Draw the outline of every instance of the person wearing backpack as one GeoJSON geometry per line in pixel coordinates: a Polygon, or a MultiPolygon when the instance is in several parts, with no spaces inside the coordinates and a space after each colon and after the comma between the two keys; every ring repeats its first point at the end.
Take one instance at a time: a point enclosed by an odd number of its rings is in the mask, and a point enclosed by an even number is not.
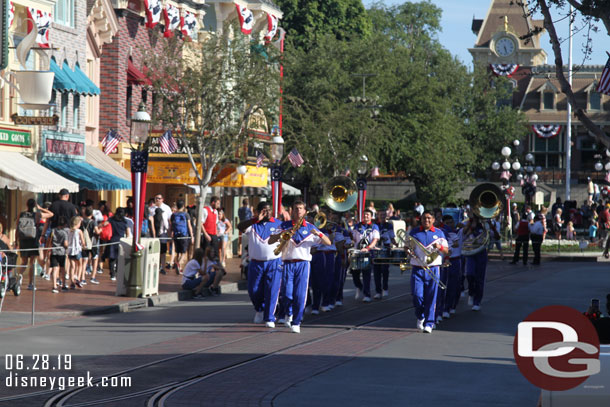
{"type": "Polygon", "coordinates": [[[38,240],[40,239],[39,231],[37,226],[41,219],[46,219],[53,216],[51,212],[37,205],[35,199],[29,199],[26,204],[28,210],[21,212],[16,222],[16,226],[18,241],[18,247],[22,260],[22,266],[29,270],[29,280],[28,289],[31,290],[35,289],[33,283],[35,262],[38,257],[41,262],[38,240]]]}
{"type": "Polygon", "coordinates": [[[174,251],[177,256],[176,267],[176,274],[180,274],[186,262],[190,244],[194,241],[191,223],[191,218],[189,214],[185,209],[184,201],[179,199],[176,203],[177,211],[172,214],[170,219],[171,229],[171,233],[174,245],[174,251]]]}
{"type": "MultiPolygon", "coordinates": [[[[89,261],[93,262],[98,257],[99,245],[99,228],[97,227],[97,223],[93,215],[93,210],[92,206],[85,206],[82,211],[82,216],[81,229],[83,233],[84,241],[84,247],[82,251],[82,268],[83,272],[81,284],[86,284],[85,278],[85,274],[89,261]]],[[[91,268],[90,282],[93,284],[99,284],[99,282],[96,278],[96,273],[95,268],[91,268]]]]}

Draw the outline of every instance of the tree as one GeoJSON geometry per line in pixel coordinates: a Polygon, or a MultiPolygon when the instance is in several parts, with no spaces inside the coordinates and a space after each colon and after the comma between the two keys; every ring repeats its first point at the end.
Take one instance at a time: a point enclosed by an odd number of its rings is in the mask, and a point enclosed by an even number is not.
{"type": "MultiPolygon", "coordinates": [[[[563,66],[563,60],[561,52],[561,41],[555,29],[554,23],[549,4],[553,4],[560,10],[566,7],[568,3],[573,6],[586,17],[585,23],[592,29],[596,30],[595,22],[601,19],[607,30],[610,36],[610,2],[603,0],[548,0],[537,0],[535,4],[527,12],[531,15],[539,9],[543,16],[544,20],[544,27],[549,34],[555,58],[555,66],[557,78],[561,86],[561,90],[566,96],[574,112],[574,114],[587,129],[597,140],[608,148],[610,148],[610,137],[602,129],[590,119],[584,109],[578,107],[573,90],[566,77],[563,66]]],[[[588,43],[587,46],[591,53],[592,48],[588,43]]],[[[569,18],[574,18],[574,15],[570,15],[569,18]]],[[[532,32],[527,35],[532,35],[536,32],[532,32]]]]}
{"type": "Polygon", "coordinates": [[[282,26],[287,31],[287,35],[294,47],[312,49],[316,47],[319,39],[329,34],[341,40],[347,40],[367,36],[371,29],[370,21],[367,17],[366,12],[361,0],[276,0],[277,4],[283,13],[282,26]]]}
{"type": "Polygon", "coordinates": [[[149,67],[148,74],[152,82],[153,92],[156,96],[153,108],[153,118],[157,126],[166,129],[177,129],[183,145],[187,146],[188,156],[200,188],[198,199],[198,218],[195,245],[199,247],[201,232],[202,211],[208,185],[212,182],[224,163],[234,159],[237,149],[247,141],[246,126],[251,115],[259,109],[272,114],[276,109],[278,99],[279,79],[277,67],[272,49],[268,49],[267,53],[253,52],[250,37],[241,35],[238,28],[226,25],[222,32],[210,35],[198,42],[190,42],[175,38],[157,40],[162,42],[158,50],[150,48],[144,50],[144,64],[149,67]]]}

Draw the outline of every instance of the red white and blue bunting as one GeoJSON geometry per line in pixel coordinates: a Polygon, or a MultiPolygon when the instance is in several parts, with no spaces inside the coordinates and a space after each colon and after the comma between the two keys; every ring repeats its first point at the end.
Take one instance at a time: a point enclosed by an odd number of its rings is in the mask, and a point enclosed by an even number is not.
{"type": "Polygon", "coordinates": [[[536,124],[532,126],[533,130],[539,138],[552,138],[559,134],[563,126],[556,124],[536,124]]]}
{"type": "Polygon", "coordinates": [[[518,64],[490,64],[490,67],[493,73],[497,76],[501,76],[510,77],[518,70],[519,66],[518,64]]]}
{"type": "Polygon", "coordinates": [[[278,28],[278,18],[275,16],[271,14],[267,14],[268,27],[268,31],[264,38],[265,38],[266,41],[270,41],[273,39],[277,32],[278,28]]]}
{"type": "Polygon", "coordinates": [[[197,20],[194,14],[188,11],[184,11],[184,15],[181,19],[181,31],[183,35],[187,38],[192,38],[193,34],[197,31],[197,20]]]}
{"type": "Polygon", "coordinates": [[[15,7],[13,3],[14,2],[9,2],[8,13],[8,27],[10,28],[14,19],[15,11],[15,7]]]}
{"type": "Polygon", "coordinates": [[[180,11],[177,7],[170,4],[166,4],[165,8],[163,10],[163,14],[165,22],[165,26],[164,37],[170,38],[174,35],[173,31],[179,28],[181,23],[180,11]]]}
{"type": "Polygon", "coordinates": [[[162,11],[162,6],[160,0],[144,0],[144,4],[147,18],[146,27],[153,29],[155,25],[159,23],[161,17],[162,11]]]}
{"type": "Polygon", "coordinates": [[[240,4],[235,4],[237,9],[238,18],[239,18],[241,30],[243,34],[250,35],[254,25],[254,17],[252,11],[247,8],[247,7],[239,5],[240,4]]]}
{"type": "MultiPolygon", "coordinates": [[[[51,22],[53,21],[51,13],[44,12],[33,8],[28,7],[27,10],[28,19],[30,19],[34,21],[37,27],[38,34],[37,37],[37,42],[40,48],[50,48],[49,36],[49,32],[51,27],[51,22]]],[[[27,32],[30,33],[34,27],[32,21],[28,20],[27,25],[27,32]]]]}

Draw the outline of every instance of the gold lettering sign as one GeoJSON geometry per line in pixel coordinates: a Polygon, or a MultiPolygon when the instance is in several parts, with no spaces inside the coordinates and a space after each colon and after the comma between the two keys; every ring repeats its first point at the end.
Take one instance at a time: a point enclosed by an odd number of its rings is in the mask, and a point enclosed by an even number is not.
{"type": "Polygon", "coordinates": [[[53,126],[57,124],[60,118],[56,115],[50,117],[46,116],[20,116],[17,114],[13,114],[11,117],[13,121],[16,125],[34,125],[53,126]]]}

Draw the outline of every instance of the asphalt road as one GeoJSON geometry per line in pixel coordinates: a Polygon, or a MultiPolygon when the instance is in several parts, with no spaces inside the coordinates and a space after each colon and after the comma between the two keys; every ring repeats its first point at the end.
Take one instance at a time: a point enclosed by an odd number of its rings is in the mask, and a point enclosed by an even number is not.
{"type": "Polygon", "coordinates": [[[538,268],[515,266],[496,261],[490,264],[483,307],[479,313],[472,312],[463,303],[454,318],[444,322],[430,335],[416,332],[407,277],[395,272],[391,275],[389,299],[367,305],[353,301],[353,289],[346,289],[346,306],[318,316],[307,316],[300,335],[292,334],[284,326],[271,330],[251,323],[253,311],[246,295],[241,293],[150,308],[130,313],[74,318],[38,326],[0,332],[0,345],[5,358],[0,363],[0,406],[74,406],[78,405],[133,406],[251,405],[304,406],[317,405],[476,406],[481,405],[534,406],[540,392],[520,375],[512,356],[512,343],[517,324],[531,312],[545,305],[561,304],[584,310],[592,297],[604,299],[610,288],[606,265],[593,263],[548,263],[538,268]],[[49,391],[47,387],[7,387],[7,379],[25,377],[28,381],[47,376],[55,378],[55,388],[71,376],[91,377],[93,386],[49,391]],[[18,355],[24,355],[21,370],[16,367],[18,355]],[[43,369],[44,355],[49,355],[50,365],[43,369]],[[67,370],[66,355],[70,355],[71,369],[67,370]]]}

